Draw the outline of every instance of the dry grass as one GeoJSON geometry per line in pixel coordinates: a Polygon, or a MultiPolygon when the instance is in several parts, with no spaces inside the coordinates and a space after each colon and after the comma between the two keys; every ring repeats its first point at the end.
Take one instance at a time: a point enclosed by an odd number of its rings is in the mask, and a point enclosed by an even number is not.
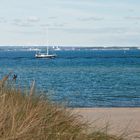
{"type": "MultiPolygon", "coordinates": [[[[5,87],[3,86],[3,82],[0,91],[0,140],[121,140],[121,138],[107,135],[107,133],[99,132],[95,131],[95,132],[89,134],[88,127],[89,127],[86,123],[82,122],[79,121],[79,116],[75,115],[70,111],[69,111],[62,107],[53,104],[45,98],[43,97],[35,96],[34,93],[34,81],[30,91],[28,95],[18,89],[5,87]]],[[[7,75],[6,78],[2,78],[7,80],[7,75]]]]}

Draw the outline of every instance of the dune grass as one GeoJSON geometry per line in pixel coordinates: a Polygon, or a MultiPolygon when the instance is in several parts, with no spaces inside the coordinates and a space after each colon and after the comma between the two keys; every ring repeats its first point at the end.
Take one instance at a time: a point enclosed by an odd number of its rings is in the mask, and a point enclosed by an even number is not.
{"type": "Polygon", "coordinates": [[[72,113],[72,111],[59,106],[52,103],[45,97],[41,96],[40,97],[38,92],[37,96],[35,95],[34,90],[34,81],[29,93],[24,92],[19,89],[14,88],[10,86],[4,86],[4,84],[8,78],[10,76],[9,75],[5,77],[0,81],[0,140],[122,140],[122,138],[115,136],[111,136],[106,133],[98,131],[90,132],[89,134],[89,126],[87,123],[80,121],[80,116],[77,115],[72,113]]]}

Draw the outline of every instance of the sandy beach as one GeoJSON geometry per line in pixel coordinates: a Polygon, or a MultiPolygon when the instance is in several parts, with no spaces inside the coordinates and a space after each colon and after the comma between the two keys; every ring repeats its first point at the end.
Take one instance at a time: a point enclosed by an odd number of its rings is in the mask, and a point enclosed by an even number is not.
{"type": "Polygon", "coordinates": [[[130,138],[136,140],[140,139],[140,108],[78,108],[73,111],[82,116],[83,120],[87,120],[87,121],[92,123],[93,126],[100,129],[106,127],[106,125],[108,126],[107,129],[108,133],[113,134],[121,135],[121,134],[125,135],[129,135],[130,138]]]}

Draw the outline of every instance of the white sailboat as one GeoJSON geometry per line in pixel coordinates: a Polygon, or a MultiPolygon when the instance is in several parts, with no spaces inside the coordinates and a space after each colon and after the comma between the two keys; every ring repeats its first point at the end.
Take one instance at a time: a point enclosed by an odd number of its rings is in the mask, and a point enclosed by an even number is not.
{"type": "MultiPolygon", "coordinates": [[[[49,54],[49,49],[47,45],[47,52],[45,53],[41,53],[39,52],[35,54],[35,57],[38,58],[54,58],[58,55],[54,54],[49,54]]],[[[48,27],[47,30],[48,32],[48,27]]],[[[44,31],[45,31],[45,30],[44,29],[44,31]]],[[[49,43],[48,42],[48,44],[49,44],[49,43]]]]}
{"type": "Polygon", "coordinates": [[[47,46],[47,52],[45,53],[41,53],[39,52],[35,54],[35,57],[38,58],[55,58],[56,56],[56,54],[49,54],[49,50],[47,46]]]}

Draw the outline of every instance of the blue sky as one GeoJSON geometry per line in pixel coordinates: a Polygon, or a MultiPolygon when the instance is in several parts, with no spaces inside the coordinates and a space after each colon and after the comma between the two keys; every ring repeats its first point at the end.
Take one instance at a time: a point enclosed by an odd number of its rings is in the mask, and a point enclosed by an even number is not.
{"type": "Polygon", "coordinates": [[[1,4],[0,5],[0,45],[56,45],[79,46],[139,46],[140,44],[140,0],[0,0],[1,4]]]}

